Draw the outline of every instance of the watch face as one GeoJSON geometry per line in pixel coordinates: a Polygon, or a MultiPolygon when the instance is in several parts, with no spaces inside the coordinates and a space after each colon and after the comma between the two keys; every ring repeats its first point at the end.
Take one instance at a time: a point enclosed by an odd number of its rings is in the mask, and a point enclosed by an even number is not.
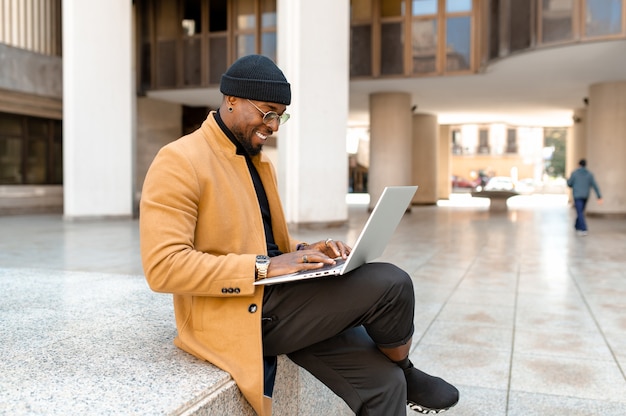
{"type": "Polygon", "coordinates": [[[255,279],[265,279],[267,276],[267,274],[270,262],[270,258],[268,256],[264,255],[257,255],[256,260],[255,266],[256,270],[256,275],[255,279]]]}
{"type": "Polygon", "coordinates": [[[262,255],[258,255],[256,258],[256,262],[261,265],[268,264],[270,260],[270,259],[268,256],[262,255]]]}

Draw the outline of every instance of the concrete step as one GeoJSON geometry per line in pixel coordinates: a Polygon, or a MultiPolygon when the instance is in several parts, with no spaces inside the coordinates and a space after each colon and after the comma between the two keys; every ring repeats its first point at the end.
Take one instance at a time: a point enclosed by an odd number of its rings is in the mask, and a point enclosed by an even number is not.
{"type": "MultiPolygon", "coordinates": [[[[0,268],[0,285],[3,289],[3,300],[0,304],[0,318],[3,328],[0,334],[0,414],[23,415],[177,415],[246,416],[254,414],[229,374],[176,348],[172,342],[176,334],[171,296],[152,292],[148,287],[143,276],[36,269],[0,268]]],[[[280,357],[275,396],[274,415],[352,415],[345,404],[317,380],[284,357],[280,357]]]]}

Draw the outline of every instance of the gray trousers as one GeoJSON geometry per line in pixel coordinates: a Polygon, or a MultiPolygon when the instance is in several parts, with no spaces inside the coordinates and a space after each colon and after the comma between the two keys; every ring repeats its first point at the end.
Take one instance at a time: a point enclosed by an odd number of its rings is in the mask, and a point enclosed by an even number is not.
{"type": "Polygon", "coordinates": [[[379,416],[406,415],[406,383],[402,369],[386,357],[376,346],[394,347],[406,344],[413,334],[414,296],[412,281],[407,273],[393,265],[385,263],[369,263],[343,276],[307,280],[266,287],[263,310],[263,334],[264,354],[268,356],[287,354],[291,360],[311,373],[345,401],[355,414],[365,416],[379,416]]]}

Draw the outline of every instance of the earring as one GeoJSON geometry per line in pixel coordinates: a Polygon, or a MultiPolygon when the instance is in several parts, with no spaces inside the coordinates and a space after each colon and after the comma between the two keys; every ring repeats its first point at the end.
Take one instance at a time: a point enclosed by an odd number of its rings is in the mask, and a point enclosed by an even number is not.
{"type": "Polygon", "coordinates": [[[232,107],[228,107],[228,111],[232,113],[233,112],[233,108],[232,107]]]}

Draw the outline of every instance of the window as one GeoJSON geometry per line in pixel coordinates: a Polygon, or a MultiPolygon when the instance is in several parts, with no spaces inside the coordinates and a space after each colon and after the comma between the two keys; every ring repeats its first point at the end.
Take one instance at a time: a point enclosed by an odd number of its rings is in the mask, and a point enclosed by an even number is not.
{"type": "Polygon", "coordinates": [[[438,0],[412,0],[411,44],[412,74],[433,74],[439,72],[438,59],[439,37],[438,11],[438,0]]]}
{"type": "Polygon", "coordinates": [[[574,0],[542,0],[540,25],[541,41],[545,43],[573,40],[573,22],[574,0]]]}
{"type": "Polygon", "coordinates": [[[488,55],[489,59],[494,59],[500,56],[500,43],[501,39],[500,26],[500,12],[501,14],[500,4],[497,0],[492,2],[490,2],[489,11],[489,15],[488,19],[489,23],[489,46],[488,55]]]}
{"type": "Polygon", "coordinates": [[[456,17],[448,18],[446,24],[446,38],[447,42],[446,49],[446,71],[453,71],[466,70],[470,69],[471,33],[471,17],[456,17]]]}
{"type": "Polygon", "coordinates": [[[531,46],[531,39],[532,35],[531,31],[532,9],[533,5],[532,2],[526,1],[514,1],[510,3],[510,12],[509,16],[510,28],[510,51],[516,51],[526,49],[531,46]]]}
{"type": "Polygon", "coordinates": [[[450,13],[465,12],[470,12],[472,9],[472,0],[447,0],[446,5],[446,12],[450,13]]]}
{"type": "Polygon", "coordinates": [[[412,72],[415,74],[433,73],[437,72],[437,68],[438,28],[436,19],[427,19],[423,20],[414,20],[412,24],[412,72]]]}
{"type": "Polygon", "coordinates": [[[137,14],[138,54],[139,94],[151,89],[167,89],[189,87],[205,87],[218,85],[222,75],[231,62],[244,55],[255,53],[263,54],[276,61],[276,31],[277,17],[276,0],[135,0],[137,14]]]}
{"type": "Polygon", "coordinates": [[[512,128],[508,128],[510,129],[507,129],[507,136],[506,153],[517,153],[518,148],[517,147],[517,133],[516,129],[512,128]]]}
{"type": "Polygon", "coordinates": [[[449,72],[466,72],[475,69],[474,48],[474,17],[476,13],[473,6],[476,2],[471,0],[351,0],[351,45],[350,76],[387,76],[434,75],[449,72]]]}
{"type": "Polygon", "coordinates": [[[372,74],[371,66],[372,54],[372,44],[371,40],[372,34],[372,27],[369,23],[364,25],[354,25],[351,27],[350,52],[350,76],[371,76],[372,74]]]}
{"type": "Polygon", "coordinates": [[[261,0],[261,48],[260,53],[275,61],[276,61],[277,55],[276,47],[277,43],[276,30],[277,19],[276,0],[261,0]]]}
{"type": "Polygon", "coordinates": [[[405,5],[404,0],[389,0],[380,2],[381,11],[380,40],[380,73],[383,75],[402,75],[404,72],[404,51],[405,5]]]}
{"type": "Polygon", "coordinates": [[[590,37],[615,35],[622,33],[622,0],[586,0],[585,19],[585,36],[590,37]]]}
{"type": "Polygon", "coordinates": [[[367,76],[372,76],[372,27],[373,7],[372,0],[352,0],[350,11],[352,25],[350,32],[350,77],[367,76]]]}
{"type": "Polygon", "coordinates": [[[455,155],[459,155],[463,154],[463,148],[462,143],[461,132],[459,129],[455,129],[451,131],[452,139],[452,153],[455,155]]]}
{"type": "Polygon", "coordinates": [[[489,139],[489,130],[485,128],[481,128],[479,131],[479,140],[477,152],[479,154],[489,154],[490,152],[489,139]]]}
{"type": "Polygon", "coordinates": [[[49,184],[62,184],[62,134],[61,121],[4,113],[0,113],[0,185],[49,184]]]}
{"type": "Polygon", "coordinates": [[[438,0],[413,0],[412,5],[412,16],[419,16],[432,15],[437,14],[438,6],[437,7],[438,0]]]}
{"type": "Polygon", "coordinates": [[[386,46],[381,49],[380,73],[384,75],[403,74],[403,32],[403,27],[402,23],[393,22],[395,23],[386,23],[381,25],[381,44],[386,46]]]}

